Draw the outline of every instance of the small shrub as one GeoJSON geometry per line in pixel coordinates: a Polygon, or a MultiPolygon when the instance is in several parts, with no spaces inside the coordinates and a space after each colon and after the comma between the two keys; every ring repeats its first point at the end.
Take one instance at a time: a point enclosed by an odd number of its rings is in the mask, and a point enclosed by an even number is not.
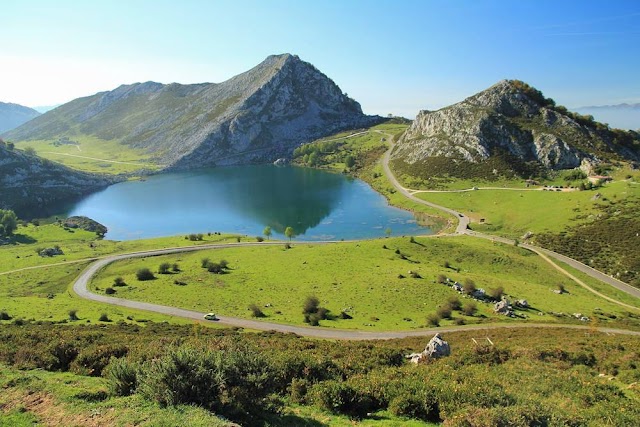
{"type": "Polygon", "coordinates": [[[68,311],[69,320],[72,321],[76,321],[80,319],[77,316],[77,311],[76,309],[72,309],[68,311]]]}
{"type": "Polygon", "coordinates": [[[110,295],[112,295],[116,293],[116,290],[111,287],[107,287],[105,290],[105,294],[110,295]]]}
{"type": "Polygon", "coordinates": [[[106,322],[111,322],[111,321],[106,313],[102,313],[99,318],[99,321],[106,322]]]}
{"type": "Polygon", "coordinates": [[[123,278],[121,277],[116,277],[114,280],[114,285],[112,286],[118,287],[122,287],[127,285],[123,278]]]}
{"type": "Polygon", "coordinates": [[[463,313],[468,316],[474,316],[477,311],[477,307],[475,302],[471,301],[465,303],[462,309],[463,313]]]}
{"type": "Polygon", "coordinates": [[[181,271],[179,265],[177,263],[173,263],[175,264],[172,264],[172,271],[175,272],[179,272],[181,271]]]}
{"type": "Polygon", "coordinates": [[[489,294],[490,297],[494,300],[499,301],[501,300],[503,295],[504,295],[504,291],[503,287],[499,287],[492,289],[490,289],[489,294]]]}
{"type": "Polygon", "coordinates": [[[252,317],[258,318],[262,318],[266,317],[266,316],[259,306],[258,306],[255,304],[251,304],[249,307],[249,309],[252,313],[252,317]]]}
{"type": "Polygon", "coordinates": [[[115,396],[127,396],[133,394],[138,384],[138,365],[123,357],[119,358],[112,357],[103,372],[103,375],[106,379],[110,393],[115,396]]]}
{"type": "Polygon", "coordinates": [[[445,261],[443,264],[443,267],[448,269],[451,268],[451,265],[449,261],[445,261]]]}
{"type": "Polygon", "coordinates": [[[11,320],[12,318],[8,313],[6,310],[2,310],[1,312],[0,310],[0,320],[11,320]]]}
{"type": "Polygon", "coordinates": [[[209,272],[216,274],[222,274],[224,271],[222,267],[219,263],[209,262],[207,266],[208,273],[209,272]]]}
{"type": "Polygon", "coordinates": [[[348,415],[353,417],[360,418],[377,409],[373,398],[364,392],[363,390],[357,389],[346,383],[341,381],[329,380],[314,385],[310,392],[311,401],[321,408],[335,413],[348,415]]]}
{"type": "Polygon", "coordinates": [[[146,281],[155,279],[155,277],[153,273],[147,268],[141,268],[136,272],[136,276],[139,281],[146,281]]]}
{"type": "Polygon", "coordinates": [[[158,273],[161,274],[168,274],[170,271],[171,266],[168,262],[164,262],[162,263],[161,263],[158,269],[158,273]]]}
{"type": "Polygon", "coordinates": [[[264,238],[261,236],[256,236],[256,241],[259,242],[264,242],[264,238]]]}
{"type": "Polygon", "coordinates": [[[210,261],[210,259],[208,258],[202,258],[201,261],[201,267],[203,268],[207,268],[210,261]]]}
{"type": "Polygon", "coordinates": [[[448,298],[447,303],[451,310],[460,311],[462,307],[462,305],[458,297],[454,295],[453,295],[448,298]]]}
{"type": "Polygon", "coordinates": [[[477,289],[474,281],[470,279],[465,279],[463,287],[463,292],[467,295],[469,295],[476,291],[477,289]]]}
{"type": "Polygon", "coordinates": [[[450,319],[452,314],[452,310],[450,306],[448,305],[445,305],[441,306],[437,309],[436,314],[442,319],[450,319]]]}
{"type": "Polygon", "coordinates": [[[447,283],[447,279],[445,275],[441,274],[437,276],[437,282],[441,284],[443,284],[447,283]]]}
{"type": "Polygon", "coordinates": [[[432,313],[427,316],[427,323],[429,326],[438,327],[440,324],[440,318],[437,313],[432,313]]]}
{"type": "Polygon", "coordinates": [[[347,313],[343,311],[337,316],[341,319],[348,320],[353,318],[352,316],[347,313]]]}
{"type": "Polygon", "coordinates": [[[462,318],[456,318],[454,321],[455,325],[465,325],[466,323],[466,321],[462,318]]]}
{"type": "Polygon", "coordinates": [[[101,376],[103,371],[110,362],[113,357],[124,357],[128,352],[128,347],[117,344],[101,344],[99,345],[91,345],[81,350],[77,357],[73,362],[71,366],[71,371],[81,375],[96,376],[101,376]]]}
{"type": "Polygon", "coordinates": [[[290,397],[293,402],[298,404],[302,404],[306,403],[306,397],[309,385],[308,380],[300,378],[293,378],[291,382],[290,389],[290,397]]]}

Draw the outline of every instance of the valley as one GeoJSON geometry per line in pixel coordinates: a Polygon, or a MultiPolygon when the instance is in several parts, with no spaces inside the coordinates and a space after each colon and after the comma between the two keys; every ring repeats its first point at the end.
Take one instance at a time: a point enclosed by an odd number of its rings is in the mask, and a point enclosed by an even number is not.
{"type": "Polygon", "coordinates": [[[0,252],[0,369],[5,393],[0,399],[0,419],[13,423],[84,424],[93,416],[98,424],[153,424],[159,419],[192,425],[230,425],[229,419],[247,425],[510,425],[504,420],[521,419],[520,425],[588,425],[590,421],[626,425],[638,417],[638,337],[640,333],[637,234],[639,134],[615,130],[568,110],[525,83],[507,79],[457,104],[432,112],[423,110],[413,122],[397,117],[368,116],[322,72],[292,54],[270,56],[256,67],[223,83],[194,85],[137,83],[69,102],[5,134],[0,148],[5,164],[2,208],[25,208],[33,199],[40,213],[2,230],[0,252]],[[413,365],[404,359],[437,332],[451,342],[453,355],[413,365]],[[110,230],[86,231],[87,215],[110,230]],[[64,213],[54,207],[59,201],[74,206],[64,213]],[[71,226],[63,217],[80,216],[71,226]]]}

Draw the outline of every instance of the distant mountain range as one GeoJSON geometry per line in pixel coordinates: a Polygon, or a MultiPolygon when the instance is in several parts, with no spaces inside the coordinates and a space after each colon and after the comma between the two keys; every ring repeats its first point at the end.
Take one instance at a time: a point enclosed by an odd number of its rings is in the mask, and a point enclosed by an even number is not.
{"type": "Polygon", "coordinates": [[[595,119],[603,123],[607,123],[612,127],[624,129],[629,129],[640,130],[640,103],[631,104],[623,103],[624,104],[596,106],[589,106],[579,107],[574,110],[582,114],[593,115],[595,119]]]}
{"type": "Polygon", "coordinates": [[[121,86],[114,90],[74,100],[46,113],[34,120],[5,134],[5,139],[17,142],[28,140],[55,140],[64,136],[75,138],[82,135],[104,140],[113,140],[147,151],[159,163],[174,169],[184,169],[207,166],[270,162],[289,155],[299,145],[334,133],[339,130],[362,127],[375,123],[379,118],[364,115],[359,104],[342,92],[336,84],[312,65],[301,60],[296,55],[285,54],[270,56],[260,64],[248,71],[219,84],[209,83],[186,85],[148,82],[121,86]]]}
{"type": "Polygon", "coordinates": [[[40,115],[39,111],[17,104],[0,102],[0,133],[13,129],[34,118],[40,115]]]}
{"type": "Polygon", "coordinates": [[[40,106],[36,106],[32,108],[37,111],[42,114],[43,114],[63,104],[55,104],[57,105],[40,106]]]}
{"type": "Polygon", "coordinates": [[[457,104],[435,111],[421,111],[410,127],[400,139],[392,154],[392,158],[399,170],[416,169],[430,170],[435,174],[469,177],[469,171],[474,170],[479,173],[482,165],[486,165],[484,173],[494,171],[521,176],[526,176],[542,169],[568,169],[582,166],[586,171],[603,160],[621,160],[640,161],[640,137],[638,133],[612,129],[585,116],[571,112],[547,98],[538,90],[521,81],[513,80],[504,80],[486,90],[472,96],[457,104]]]}

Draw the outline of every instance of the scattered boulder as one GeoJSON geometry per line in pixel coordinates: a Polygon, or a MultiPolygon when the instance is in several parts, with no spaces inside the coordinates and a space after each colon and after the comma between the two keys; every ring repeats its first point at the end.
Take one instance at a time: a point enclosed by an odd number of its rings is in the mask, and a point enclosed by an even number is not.
{"type": "Polygon", "coordinates": [[[504,299],[494,304],[494,310],[496,313],[503,314],[509,316],[513,315],[513,310],[511,305],[508,299],[504,299]]]}
{"type": "Polygon", "coordinates": [[[279,158],[273,162],[274,165],[279,166],[283,166],[288,164],[289,163],[288,159],[284,158],[279,158]]]}
{"type": "Polygon", "coordinates": [[[417,364],[424,361],[428,359],[434,359],[444,357],[450,355],[450,347],[448,343],[442,337],[438,332],[429,342],[422,353],[413,353],[405,357],[410,359],[411,362],[417,364]]]}
{"type": "Polygon", "coordinates": [[[529,308],[530,306],[527,300],[525,299],[520,299],[522,300],[517,300],[515,303],[516,306],[522,308],[529,308]]]}
{"type": "Polygon", "coordinates": [[[50,257],[58,255],[62,255],[64,254],[60,247],[58,246],[54,246],[56,247],[42,249],[37,253],[42,257],[50,257]]]}

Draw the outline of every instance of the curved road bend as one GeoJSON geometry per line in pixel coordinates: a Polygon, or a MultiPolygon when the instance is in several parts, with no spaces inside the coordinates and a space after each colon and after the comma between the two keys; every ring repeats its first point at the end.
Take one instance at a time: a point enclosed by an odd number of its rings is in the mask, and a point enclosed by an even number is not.
{"type": "MultiPolygon", "coordinates": [[[[217,323],[227,326],[258,330],[272,330],[285,333],[294,333],[299,335],[317,338],[353,340],[388,339],[427,335],[438,332],[449,332],[469,330],[481,330],[505,328],[560,328],[590,330],[595,330],[605,333],[614,333],[640,336],[640,332],[609,328],[594,328],[590,326],[542,324],[531,323],[509,324],[467,325],[453,327],[424,329],[411,331],[381,332],[358,331],[305,327],[258,321],[232,317],[220,316],[217,323]]],[[[155,256],[175,253],[197,251],[207,249],[219,249],[237,246],[268,245],[281,245],[281,241],[257,243],[215,244],[155,250],[110,256],[96,261],[84,270],[74,283],[73,290],[80,297],[98,302],[195,320],[202,320],[204,313],[179,308],[100,295],[90,292],[87,287],[90,280],[97,272],[112,262],[137,257],[155,256]]],[[[468,230],[469,218],[459,212],[415,197],[406,189],[400,185],[390,170],[388,164],[391,148],[383,156],[383,168],[387,177],[396,188],[406,197],[417,202],[451,214],[458,218],[457,235],[464,234],[510,244],[515,243],[511,239],[487,235],[468,230]]],[[[545,249],[523,244],[522,246],[534,252],[538,251],[564,262],[592,277],[607,283],[632,295],[640,297],[640,291],[623,282],[619,281],[568,257],[545,249]]],[[[330,244],[336,242],[304,242],[308,244],[330,244]]],[[[392,147],[393,138],[389,135],[392,147]]]]}
{"type": "MultiPolygon", "coordinates": [[[[385,134],[389,136],[390,147],[385,153],[382,160],[383,169],[388,179],[397,190],[401,192],[404,196],[418,203],[446,212],[458,218],[458,223],[455,233],[459,235],[466,235],[500,242],[512,245],[516,243],[513,239],[489,235],[473,231],[468,229],[470,222],[469,217],[458,211],[420,199],[411,192],[412,190],[404,188],[397,180],[395,176],[390,169],[389,164],[390,155],[393,147],[393,135],[385,134]]],[[[626,283],[607,275],[580,262],[564,255],[543,248],[528,244],[520,244],[520,246],[534,252],[541,253],[565,263],[581,272],[586,274],[593,278],[612,286],[636,298],[640,298],[640,289],[634,287],[626,283]]],[[[622,303],[622,305],[633,308],[638,309],[638,308],[622,303]]]]}
{"type": "MultiPolygon", "coordinates": [[[[386,332],[373,332],[297,326],[223,316],[219,316],[218,324],[234,327],[257,330],[274,331],[316,338],[348,340],[370,340],[391,339],[430,335],[430,334],[472,330],[527,328],[555,328],[576,329],[588,331],[596,330],[603,333],[609,333],[640,336],[640,331],[636,331],[608,328],[596,328],[580,325],[563,325],[527,323],[517,324],[503,324],[469,325],[440,328],[432,328],[408,331],[386,332]]],[[[242,243],[238,244],[217,244],[157,250],[117,255],[101,259],[90,265],[78,278],[73,286],[74,293],[83,298],[103,303],[139,310],[149,311],[167,315],[202,321],[205,313],[168,306],[129,300],[101,295],[90,292],[87,287],[90,280],[95,274],[109,264],[116,261],[138,257],[156,256],[182,252],[198,251],[204,249],[219,249],[237,246],[266,245],[265,243],[242,243]]],[[[312,244],[327,244],[321,241],[312,244]]],[[[273,242],[268,245],[282,244],[273,242]]]]}

